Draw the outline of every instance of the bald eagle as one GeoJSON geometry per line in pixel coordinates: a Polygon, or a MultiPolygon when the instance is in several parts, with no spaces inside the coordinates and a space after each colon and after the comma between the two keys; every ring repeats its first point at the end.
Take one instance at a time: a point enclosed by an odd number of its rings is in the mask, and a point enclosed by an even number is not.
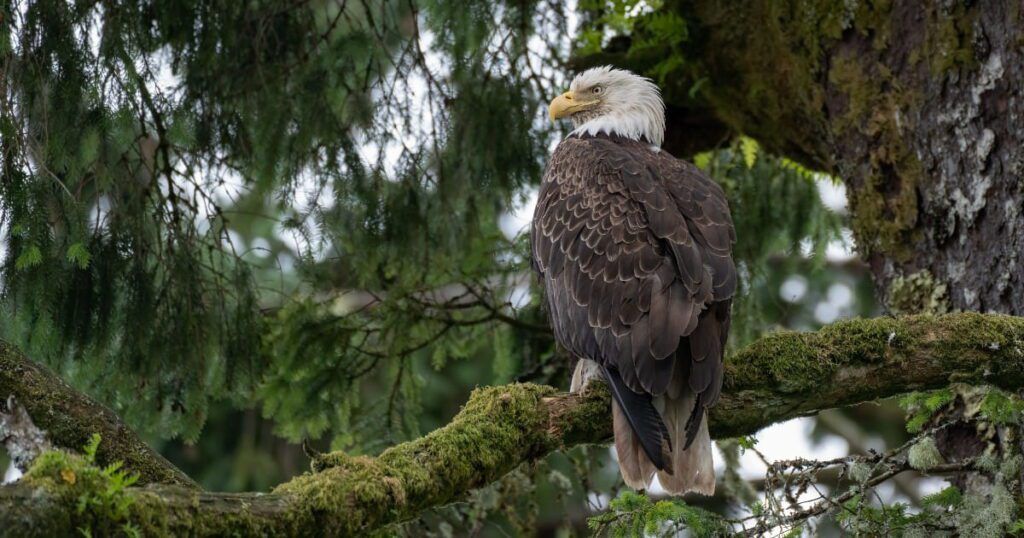
{"type": "Polygon", "coordinates": [[[698,168],[661,150],[665,127],[664,105],[657,86],[649,80],[624,70],[601,67],[584,71],[572,81],[570,90],[552,100],[549,110],[552,121],[568,117],[576,128],[559,144],[546,168],[532,224],[532,261],[544,285],[546,301],[557,342],[577,360],[571,390],[580,390],[591,377],[604,377],[613,395],[613,428],[620,469],[626,484],[635,489],[648,489],[656,473],[664,489],[677,495],[690,491],[713,495],[715,483],[706,411],[719,399],[723,374],[722,358],[730,323],[730,303],[738,282],[730,249],[736,237],[723,190],[698,168]]]}

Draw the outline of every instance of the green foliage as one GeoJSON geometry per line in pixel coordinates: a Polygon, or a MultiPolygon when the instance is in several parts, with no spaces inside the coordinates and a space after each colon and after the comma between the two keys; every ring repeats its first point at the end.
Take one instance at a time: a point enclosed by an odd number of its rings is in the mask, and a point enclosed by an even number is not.
{"type": "MultiPolygon", "coordinates": [[[[932,419],[935,414],[952,403],[956,397],[956,391],[948,388],[924,393],[918,392],[910,393],[901,397],[899,403],[907,412],[907,431],[914,433],[920,432],[932,419]]],[[[993,387],[978,388],[980,395],[980,403],[977,407],[977,412],[988,422],[998,425],[1011,425],[1019,423],[1024,409],[1024,402],[1017,396],[993,387]]]]}
{"type": "Polygon", "coordinates": [[[759,146],[756,141],[748,137],[741,137],[740,142],[740,150],[743,156],[744,162],[748,168],[752,168],[756,161],[759,148],[759,146]]]}
{"type": "Polygon", "coordinates": [[[959,488],[955,486],[949,486],[933,494],[926,496],[922,499],[923,506],[945,509],[953,508],[959,505],[962,501],[962,494],[959,488]]]}
{"type": "Polygon", "coordinates": [[[928,392],[915,392],[906,394],[900,398],[900,405],[908,412],[908,418],[906,426],[908,433],[919,433],[936,412],[952,402],[955,396],[952,390],[947,388],[928,392]]]}
{"type": "MultiPolygon", "coordinates": [[[[138,476],[122,469],[123,463],[115,462],[105,467],[95,469],[99,474],[94,477],[88,476],[92,469],[86,468],[83,480],[98,480],[104,487],[93,490],[86,490],[78,499],[76,510],[80,516],[89,513],[98,515],[100,521],[107,520],[115,522],[122,522],[121,530],[128,536],[140,536],[139,530],[127,521],[132,500],[124,491],[138,480],[138,476]]],[[[88,466],[95,467],[96,452],[101,441],[99,434],[94,434],[83,450],[83,459],[88,466]]],[[[91,535],[92,529],[85,527],[80,529],[85,534],[91,535]]],[[[69,476],[62,471],[62,477],[69,476]]]]}
{"type": "MultiPolygon", "coordinates": [[[[190,2],[126,3],[102,6],[47,0],[25,0],[7,14],[0,66],[6,76],[0,112],[0,229],[5,231],[0,337],[13,340],[129,415],[137,425],[156,415],[152,430],[196,438],[211,400],[228,397],[244,402],[263,381],[267,355],[260,349],[267,311],[282,307],[290,293],[365,288],[395,297],[467,278],[489,278],[497,258],[515,255],[497,227],[501,211],[524,186],[538,182],[547,134],[532,123],[539,82],[509,75],[526,65],[524,44],[542,21],[531,3],[496,7],[492,2],[385,2],[345,6],[319,1],[296,6],[277,0],[197,6],[190,2]],[[410,17],[438,39],[425,51],[410,17]],[[426,66],[427,53],[446,60],[444,71],[426,66]],[[282,271],[280,263],[297,261],[300,271],[282,271]]],[[[508,360],[502,376],[515,368],[508,360]]]]}
{"type": "MultiPolygon", "coordinates": [[[[654,59],[644,73],[662,84],[672,82],[671,76],[686,68],[684,49],[690,37],[688,26],[682,16],[675,10],[662,9],[666,3],[660,0],[584,0],[577,5],[585,22],[576,38],[576,53],[584,55],[599,53],[617,37],[629,37],[628,56],[649,59],[654,59]]],[[[691,89],[691,93],[698,90],[699,86],[695,84],[691,89]]]]}
{"type": "Polygon", "coordinates": [[[1011,394],[995,388],[988,388],[982,401],[980,411],[986,420],[994,424],[1001,425],[1010,425],[1020,423],[1024,409],[1024,400],[1014,394],[1011,394]]]}
{"type": "MultiPolygon", "coordinates": [[[[209,37],[219,33],[219,22],[174,2],[160,3],[152,13],[139,5],[100,6],[40,0],[14,3],[4,20],[12,47],[0,57],[6,80],[0,113],[0,176],[0,221],[10,228],[3,267],[5,312],[4,337],[23,341],[52,343],[42,355],[57,365],[88,356],[110,368],[135,373],[124,386],[141,386],[140,376],[148,381],[136,396],[153,405],[191,414],[182,424],[201,422],[202,406],[186,401],[214,370],[226,371],[228,383],[241,382],[247,360],[238,357],[253,356],[256,318],[252,285],[246,266],[238,265],[221,241],[226,237],[223,219],[216,218],[202,231],[200,221],[215,205],[209,194],[218,179],[201,159],[218,148],[209,138],[197,149],[176,145],[180,137],[167,136],[165,119],[185,110],[195,110],[194,94],[169,89],[156,95],[155,64],[169,52],[177,68],[187,71],[220,55],[222,39],[197,39],[198,49],[186,50],[181,32],[187,27],[209,37]],[[194,16],[204,23],[191,25],[194,16]]],[[[66,369],[82,372],[82,381],[91,382],[109,375],[90,363],[66,369]]]]}
{"type": "Polygon", "coordinates": [[[758,441],[755,437],[751,436],[742,436],[735,439],[741,449],[746,450],[752,449],[757,443],[758,441]]]}
{"type": "Polygon", "coordinates": [[[104,467],[96,466],[96,454],[101,441],[99,434],[94,434],[83,448],[83,455],[79,456],[60,451],[45,452],[35,460],[24,479],[30,483],[35,483],[70,497],[75,507],[76,525],[83,536],[121,536],[136,537],[141,536],[140,530],[129,520],[134,500],[125,491],[138,480],[138,476],[125,470],[119,461],[104,467]]]}
{"type": "Polygon", "coordinates": [[[38,246],[34,245],[30,245],[15,259],[15,269],[19,271],[24,271],[29,269],[42,263],[42,255],[38,246]]]}
{"type": "Polygon", "coordinates": [[[88,268],[91,258],[91,256],[86,248],[80,243],[74,243],[68,247],[66,256],[68,261],[78,266],[79,269],[84,270],[88,268]]]}
{"type": "Polygon", "coordinates": [[[801,269],[813,276],[824,271],[824,251],[829,242],[840,237],[841,217],[823,205],[813,176],[788,164],[783,160],[759,150],[755,141],[741,137],[728,148],[698,155],[694,160],[723,186],[729,201],[737,236],[734,254],[741,274],[740,288],[733,309],[732,345],[737,346],[748,343],[771,327],[764,321],[780,319],[778,292],[779,278],[801,269]],[[803,263],[797,254],[809,249],[809,259],[803,263]]]}
{"type": "Polygon", "coordinates": [[[611,501],[608,511],[588,519],[588,525],[595,534],[619,537],[650,535],[669,535],[687,529],[693,536],[700,537],[721,536],[731,534],[729,526],[718,516],[703,509],[690,506],[681,500],[665,500],[653,501],[644,494],[627,490],[611,501]]]}
{"type": "MultiPolygon", "coordinates": [[[[581,14],[588,19],[577,37],[577,53],[582,54],[590,54],[599,53],[611,38],[622,35],[630,35],[640,20],[646,15],[650,15],[662,6],[663,2],[659,1],[633,0],[582,0],[578,5],[581,14]]],[[[660,18],[672,15],[659,13],[660,18]]],[[[671,23],[663,26],[668,27],[677,26],[671,23]]]]}

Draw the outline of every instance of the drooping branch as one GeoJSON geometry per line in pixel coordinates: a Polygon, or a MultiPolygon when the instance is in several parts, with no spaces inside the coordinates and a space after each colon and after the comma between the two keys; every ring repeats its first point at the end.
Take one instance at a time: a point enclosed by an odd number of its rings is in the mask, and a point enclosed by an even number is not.
{"type": "MultiPolygon", "coordinates": [[[[129,490],[131,521],[149,534],[209,535],[227,532],[356,534],[414,517],[419,511],[456,500],[467,491],[491,483],[520,464],[578,444],[606,441],[610,435],[608,390],[598,384],[582,394],[559,393],[552,387],[519,384],[478,389],[450,424],[422,438],[390,448],[377,457],[353,457],[334,452],[317,458],[312,471],[280,486],[271,494],[225,494],[197,492],[167,485],[129,490]]],[[[837,323],[814,333],[783,332],[768,336],[728,358],[725,391],[711,415],[711,433],[717,438],[748,434],[780,420],[911,391],[942,387],[954,382],[995,385],[1009,390],[1024,387],[1024,318],[965,313],[952,315],[856,320],[837,323]]],[[[0,489],[0,527],[35,533],[61,534],[73,529],[82,515],[76,512],[74,499],[83,494],[83,484],[69,483],[52,464],[31,470],[21,485],[0,489]]]]}

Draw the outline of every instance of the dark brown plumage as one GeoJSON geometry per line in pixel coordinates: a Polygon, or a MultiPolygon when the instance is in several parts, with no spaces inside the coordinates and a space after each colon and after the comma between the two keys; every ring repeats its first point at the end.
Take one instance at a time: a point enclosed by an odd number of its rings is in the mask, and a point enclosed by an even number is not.
{"type": "MultiPolygon", "coordinates": [[[[723,190],[696,167],[646,143],[616,136],[574,134],[560,143],[546,170],[533,220],[532,237],[533,262],[542,279],[557,341],[577,358],[598,362],[616,397],[616,442],[624,477],[643,484],[657,468],[663,484],[671,479],[674,459],[692,443],[702,428],[706,438],[706,409],[716,403],[722,386],[722,355],[729,328],[729,308],[737,277],[730,250],[736,236],[723,190]],[[628,454],[642,455],[629,443],[638,442],[648,460],[622,462],[628,454]],[[635,439],[619,439],[620,425],[628,423],[635,439]]],[[[688,482],[676,489],[708,490],[688,482]]],[[[710,466],[710,440],[703,449],[710,466]]]]}

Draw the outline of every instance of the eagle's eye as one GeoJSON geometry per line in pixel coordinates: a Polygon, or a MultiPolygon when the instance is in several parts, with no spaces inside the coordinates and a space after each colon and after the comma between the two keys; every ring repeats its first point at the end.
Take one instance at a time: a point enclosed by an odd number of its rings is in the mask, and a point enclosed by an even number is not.
{"type": "Polygon", "coordinates": [[[600,85],[596,85],[598,86],[594,86],[592,90],[592,93],[596,95],[601,93],[603,89],[602,88],[600,85]]]}

